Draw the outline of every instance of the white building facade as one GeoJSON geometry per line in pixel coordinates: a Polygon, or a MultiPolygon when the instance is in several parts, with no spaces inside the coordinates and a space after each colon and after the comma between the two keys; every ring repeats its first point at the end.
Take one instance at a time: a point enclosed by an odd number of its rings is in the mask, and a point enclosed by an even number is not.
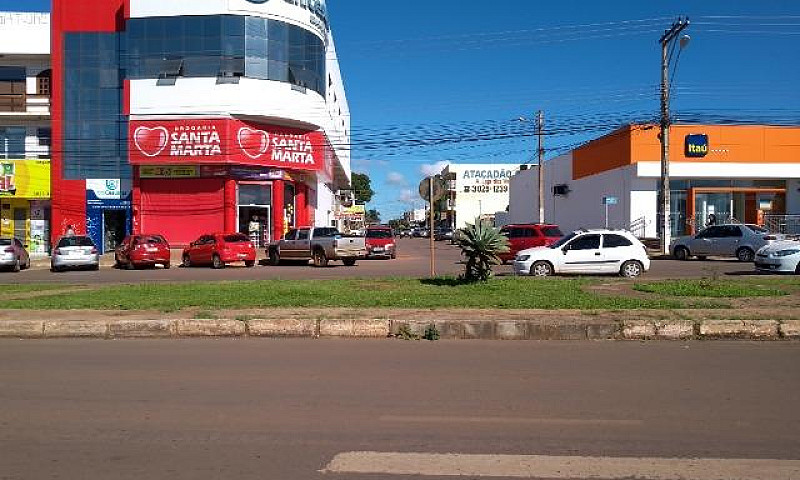
{"type": "Polygon", "coordinates": [[[502,218],[509,207],[511,178],[519,171],[519,164],[450,164],[442,172],[442,176],[448,183],[448,194],[446,198],[445,219],[448,225],[456,229],[464,228],[468,224],[472,224],[479,218],[495,222],[499,212],[502,218]]]}

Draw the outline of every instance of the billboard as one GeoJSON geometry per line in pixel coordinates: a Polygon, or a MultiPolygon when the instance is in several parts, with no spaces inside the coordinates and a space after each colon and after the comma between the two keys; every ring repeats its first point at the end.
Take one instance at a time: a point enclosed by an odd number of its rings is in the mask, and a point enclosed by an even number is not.
{"type": "Polygon", "coordinates": [[[29,159],[27,160],[0,160],[0,197],[11,197],[25,199],[50,199],[50,160],[40,159],[29,159]]]}
{"type": "MultiPolygon", "coordinates": [[[[330,156],[325,153],[331,149],[322,131],[306,131],[284,127],[260,125],[233,119],[181,119],[160,121],[130,121],[130,162],[135,165],[159,166],[163,165],[236,164],[319,172],[331,169],[325,164],[330,156]]],[[[186,169],[181,173],[191,173],[186,169]]]]}

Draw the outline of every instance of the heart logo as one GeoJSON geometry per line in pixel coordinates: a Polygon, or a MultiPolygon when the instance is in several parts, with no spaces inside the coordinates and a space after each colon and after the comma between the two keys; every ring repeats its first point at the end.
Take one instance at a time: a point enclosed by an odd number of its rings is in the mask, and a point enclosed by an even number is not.
{"type": "Polygon", "coordinates": [[[168,130],[164,127],[158,127],[152,128],[141,126],[134,131],[134,143],[141,153],[149,157],[156,157],[166,148],[168,141],[168,130]]]}
{"type": "Polygon", "coordinates": [[[249,157],[253,159],[257,159],[266,153],[269,147],[269,134],[262,130],[257,130],[245,127],[244,127],[239,130],[237,137],[239,145],[243,152],[249,157]]]}

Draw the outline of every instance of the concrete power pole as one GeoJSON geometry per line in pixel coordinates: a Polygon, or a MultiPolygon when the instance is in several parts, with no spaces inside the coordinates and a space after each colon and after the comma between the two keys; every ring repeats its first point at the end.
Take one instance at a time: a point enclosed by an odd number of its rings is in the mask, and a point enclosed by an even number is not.
{"type": "Polygon", "coordinates": [[[671,240],[671,225],[670,218],[671,208],[669,142],[669,133],[671,124],[670,113],[670,87],[669,68],[670,56],[669,51],[670,47],[678,36],[689,24],[689,18],[679,18],[664,34],[659,41],[662,47],[661,64],[661,114],[660,125],[661,161],[660,195],[658,209],[658,217],[661,223],[660,228],[661,252],[666,255],[670,253],[669,248],[671,240]]]}
{"type": "Polygon", "coordinates": [[[545,223],[545,186],[544,153],[545,153],[543,139],[544,117],[544,112],[540,110],[537,113],[536,121],[538,142],[538,147],[537,151],[538,155],[538,192],[539,214],[539,223],[545,223]]]}

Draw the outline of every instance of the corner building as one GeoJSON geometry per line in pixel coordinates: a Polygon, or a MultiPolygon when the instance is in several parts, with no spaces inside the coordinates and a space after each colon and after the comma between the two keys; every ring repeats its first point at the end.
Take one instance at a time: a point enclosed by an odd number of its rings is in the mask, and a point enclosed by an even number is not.
{"type": "Polygon", "coordinates": [[[107,251],[129,233],[161,233],[175,246],[187,244],[202,234],[216,231],[248,233],[259,247],[295,226],[331,226],[338,191],[350,184],[350,116],[324,0],[53,0],[53,198],[53,238],[63,234],[68,226],[90,235],[107,251]]]}

